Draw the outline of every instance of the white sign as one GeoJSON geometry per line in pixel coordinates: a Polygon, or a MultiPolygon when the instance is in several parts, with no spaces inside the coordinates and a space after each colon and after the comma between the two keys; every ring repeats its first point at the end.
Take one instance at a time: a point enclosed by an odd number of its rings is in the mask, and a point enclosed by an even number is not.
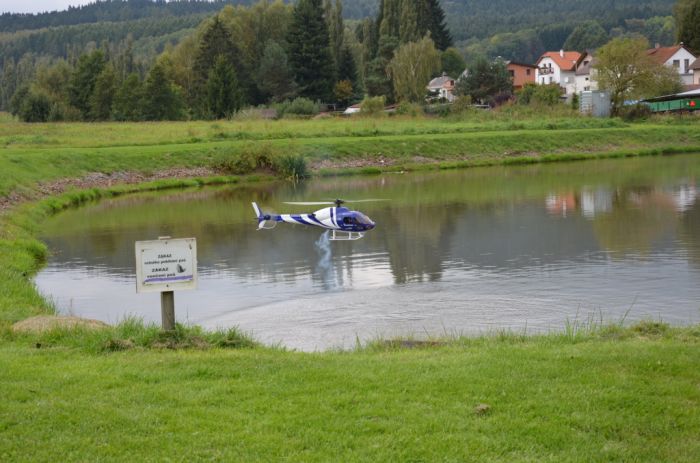
{"type": "Polygon", "coordinates": [[[146,292],[157,292],[196,289],[197,281],[197,261],[196,238],[185,238],[183,239],[164,239],[149,241],[136,241],[135,247],[137,286],[137,293],[146,292]]]}

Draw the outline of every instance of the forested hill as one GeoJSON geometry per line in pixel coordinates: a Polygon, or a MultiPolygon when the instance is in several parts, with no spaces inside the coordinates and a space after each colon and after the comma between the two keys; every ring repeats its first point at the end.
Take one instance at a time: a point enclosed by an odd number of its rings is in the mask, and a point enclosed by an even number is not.
{"type": "MultiPolygon", "coordinates": [[[[500,55],[512,59],[532,61],[545,49],[556,49],[562,46],[578,24],[586,20],[596,20],[607,35],[614,36],[629,32],[641,33],[652,41],[667,44],[673,40],[673,22],[670,18],[675,0],[441,0],[449,29],[458,46],[468,54],[500,55]]],[[[0,67],[4,60],[18,61],[26,55],[51,59],[74,57],[86,49],[108,42],[114,46],[124,42],[128,36],[136,58],[148,63],[169,44],[175,44],[191,32],[205,18],[227,5],[250,4],[256,0],[180,0],[167,2],[163,0],[107,0],[63,11],[38,14],[0,14],[0,67]]],[[[379,0],[342,0],[345,19],[357,19],[375,15],[379,0]]]]}
{"type": "Polygon", "coordinates": [[[524,29],[562,25],[571,25],[586,20],[597,20],[606,30],[618,26],[624,26],[626,19],[646,19],[657,16],[670,16],[676,0],[442,0],[448,24],[455,40],[465,40],[471,38],[485,38],[499,33],[514,32],[524,29]]]}
{"type": "Polygon", "coordinates": [[[186,16],[204,13],[212,13],[218,11],[226,4],[250,4],[252,0],[179,1],[149,0],[132,0],[126,1],[116,0],[108,0],[75,7],[70,7],[66,10],[47,12],[36,14],[13,14],[7,13],[0,15],[0,32],[12,32],[22,30],[30,30],[61,26],[69,26],[81,24],[101,22],[122,22],[147,18],[156,19],[171,16],[186,16]]]}

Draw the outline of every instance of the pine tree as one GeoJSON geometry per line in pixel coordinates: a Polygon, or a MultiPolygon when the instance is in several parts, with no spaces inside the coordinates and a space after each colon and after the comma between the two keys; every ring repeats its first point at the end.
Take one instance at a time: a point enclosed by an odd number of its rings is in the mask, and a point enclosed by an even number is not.
{"type": "Polygon", "coordinates": [[[78,109],[85,120],[90,119],[91,113],[91,109],[90,100],[94,91],[96,82],[98,77],[105,67],[105,61],[103,51],[96,50],[91,53],[81,55],[71,78],[69,86],[69,100],[71,105],[78,109]]]}
{"type": "Polygon", "coordinates": [[[257,82],[260,92],[274,102],[281,102],[294,97],[296,92],[296,86],[290,69],[288,63],[288,58],[283,48],[275,42],[270,40],[266,43],[264,51],[257,74],[257,82]]]}
{"type": "MultiPolygon", "coordinates": [[[[217,14],[202,36],[193,66],[195,94],[196,98],[195,104],[195,111],[202,114],[207,112],[207,90],[206,85],[211,71],[214,67],[219,57],[223,57],[234,69],[242,69],[239,53],[230,33],[217,14]]],[[[242,94],[244,100],[247,99],[249,80],[246,75],[238,75],[239,86],[246,89],[242,94]]]]}
{"type": "Polygon", "coordinates": [[[241,107],[241,96],[235,71],[233,67],[222,54],[217,59],[214,66],[210,72],[206,85],[208,109],[210,113],[214,118],[219,119],[230,116],[241,107]]]}
{"type": "Polygon", "coordinates": [[[692,51],[696,53],[700,53],[700,0],[681,0],[676,4],[675,12],[677,27],[677,34],[678,42],[682,42],[686,46],[692,51]]]}
{"type": "Polygon", "coordinates": [[[145,82],[142,103],[141,112],[145,120],[178,120],[183,118],[184,112],[184,106],[180,90],[172,81],[167,72],[165,64],[158,62],[154,66],[149,73],[145,82]]]}
{"type": "Polygon", "coordinates": [[[320,0],[299,0],[294,9],[288,37],[289,47],[289,61],[302,96],[315,100],[327,101],[331,98],[334,82],[334,64],[330,49],[328,29],[323,16],[323,9],[320,0]]]}
{"type": "MultiPolygon", "coordinates": [[[[418,0],[427,2],[425,7],[427,16],[423,20],[424,24],[427,24],[427,29],[437,49],[443,51],[453,45],[453,39],[445,23],[445,15],[443,10],[439,3],[439,0],[418,0]]],[[[419,33],[424,36],[425,32],[419,26],[419,33]]],[[[422,21],[420,17],[418,21],[422,21]]]]}
{"type": "Polygon", "coordinates": [[[107,120],[111,117],[112,109],[112,105],[116,90],[116,75],[112,64],[107,64],[96,80],[94,90],[90,98],[90,112],[92,120],[107,120]]]}
{"type": "Polygon", "coordinates": [[[142,91],[142,84],[137,73],[131,73],[126,78],[115,94],[113,109],[113,119],[121,121],[135,121],[140,119],[140,102],[143,96],[142,91]]]}

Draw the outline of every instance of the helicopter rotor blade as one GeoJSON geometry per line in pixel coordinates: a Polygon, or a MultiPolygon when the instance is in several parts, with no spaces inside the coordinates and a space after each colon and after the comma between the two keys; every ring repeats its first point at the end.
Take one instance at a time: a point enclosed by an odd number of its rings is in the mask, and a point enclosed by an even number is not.
{"type": "Polygon", "coordinates": [[[284,204],[297,205],[330,205],[335,204],[334,202],[330,201],[319,201],[315,202],[284,202],[284,204]]]}

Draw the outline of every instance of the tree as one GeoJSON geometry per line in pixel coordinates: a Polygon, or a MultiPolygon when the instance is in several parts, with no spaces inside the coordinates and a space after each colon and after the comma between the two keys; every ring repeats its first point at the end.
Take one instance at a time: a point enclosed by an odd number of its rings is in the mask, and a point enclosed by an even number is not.
{"type": "Polygon", "coordinates": [[[107,64],[96,80],[94,89],[90,99],[90,112],[92,120],[107,120],[111,117],[112,111],[112,105],[116,90],[116,75],[112,64],[107,64]]]}
{"type": "Polygon", "coordinates": [[[498,59],[490,62],[483,58],[479,58],[468,70],[467,76],[460,79],[457,82],[454,93],[458,95],[467,95],[471,97],[473,101],[477,101],[483,104],[494,104],[496,100],[503,94],[512,94],[512,81],[507,69],[506,63],[502,60],[498,59]]]}
{"type": "Polygon", "coordinates": [[[334,65],[329,44],[329,35],[326,23],[323,17],[323,9],[321,5],[321,0],[299,0],[294,8],[288,36],[289,48],[289,60],[294,76],[294,80],[299,86],[299,94],[310,99],[323,101],[331,98],[334,81],[334,65]]]}
{"type": "Polygon", "coordinates": [[[389,65],[389,70],[397,99],[401,101],[419,102],[424,100],[426,93],[426,86],[430,79],[439,69],[441,64],[439,52],[435,48],[433,41],[427,36],[420,41],[408,43],[399,47],[389,65]]]}
{"type": "Polygon", "coordinates": [[[662,64],[658,64],[647,54],[648,42],[643,38],[615,38],[597,51],[594,68],[597,72],[598,85],[602,89],[610,91],[613,115],[618,115],[624,104],[625,100],[640,98],[653,95],[661,86],[667,88],[680,85],[680,76],[676,73],[669,73],[662,64]]]}
{"type": "Polygon", "coordinates": [[[269,40],[266,44],[257,74],[257,84],[261,93],[274,102],[280,102],[294,98],[296,91],[296,86],[290,69],[288,63],[288,58],[283,48],[276,41],[269,40]]]}
{"type": "Polygon", "coordinates": [[[677,41],[682,42],[695,53],[700,53],[700,0],[679,0],[674,9],[674,15],[676,19],[677,31],[677,41]]]}
{"type": "Polygon", "coordinates": [[[114,98],[113,111],[113,119],[121,121],[135,121],[140,119],[140,102],[143,97],[142,86],[139,76],[135,73],[131,73],[126,78],[118,89],[114,98]]]}
{"type": "Polygon", "coordinates": [[[49,118],[51,107],[51,101],[48,95],[44,91],[32,89],[22,101],[18,114],[21,119],[25,122],[46,122],[49,118]]]}
{"type": "Polygon", "coordinates": [[[337,101],[345,106],[349,102],[352,97],[353,93],[353,88],[352,83],[348,80],[340,80],[334,87],[334,95],[337,101]]]}
{"type": "Polygon", "coordinates": [[[219,119],[230,116],[241,107],[241,94],[238,84],[235,71],[232,66],[225,57],[220,55],[210,73],[206,84],[208,109],[213,117],[219,119]]]}
{"type": "MultiPolygon", "coordinates": [[[[231,34],[217,14],[205,30],[200,40],[193,67],[193,71],[195,82],[195,88],[193,105],[196,112],[202,116],[208,111],[207,102],[208,94],[207,81],[214,66],[221,57],[234,69],[242,69],[238,49],[233,40],[231,34]]],[[[239,86],[248,89],[246,76],[239,76],[239,86]]],[[[249,91],[244,91],[244,100],[249,91]]]]}
{"type": "Polygon", "coordinates": [[[145,120],[178,120],[183,118],[184,112],[184,108],[180,88],[174,84],[168,74],[167,64],[159,60],[153,67],[146,78],[143,95],[141,112],[145,120]]]}
{"type": "Polygon", "coordinates": [[[446,73],[446,74],[455,78],[459,78],[466,68],[466,63],[460,52],[456,48],[450,47],[441,53],[441,57],[442,71],[446,73]]]}
{"type": "Polygon", "coordinates": [[[581,52],[596,49],[605,44],[608,40],[608,34],[597,21],[592,20],[583,22],[576,27],[569,36],[564,44],[564,48],[570,50],[576,50],[581,52]]]}
{"type": "Polygon", "coordinates": [[[91,109],[90,100],[94,92],[96,82],[98,77],[105,67],[105,61],[103,52],[98,49],[88,54],[81,55],[71,78],[69,85],[69,100],[71,105],[78,109],[85,120],[90,119],[90,115],[91,109]]]}
{"type": "Polygon", "coordinates": [[[420,5],[423,1],[423,6],[417,7],[418,15],[417,19],[418,23],[418,32],[421,36],[428,32],[434,42],[437,49],[443,51],[453,45],[453,40],[445,22],[445,14],[438,0],[417,0],[420,5]]]}

